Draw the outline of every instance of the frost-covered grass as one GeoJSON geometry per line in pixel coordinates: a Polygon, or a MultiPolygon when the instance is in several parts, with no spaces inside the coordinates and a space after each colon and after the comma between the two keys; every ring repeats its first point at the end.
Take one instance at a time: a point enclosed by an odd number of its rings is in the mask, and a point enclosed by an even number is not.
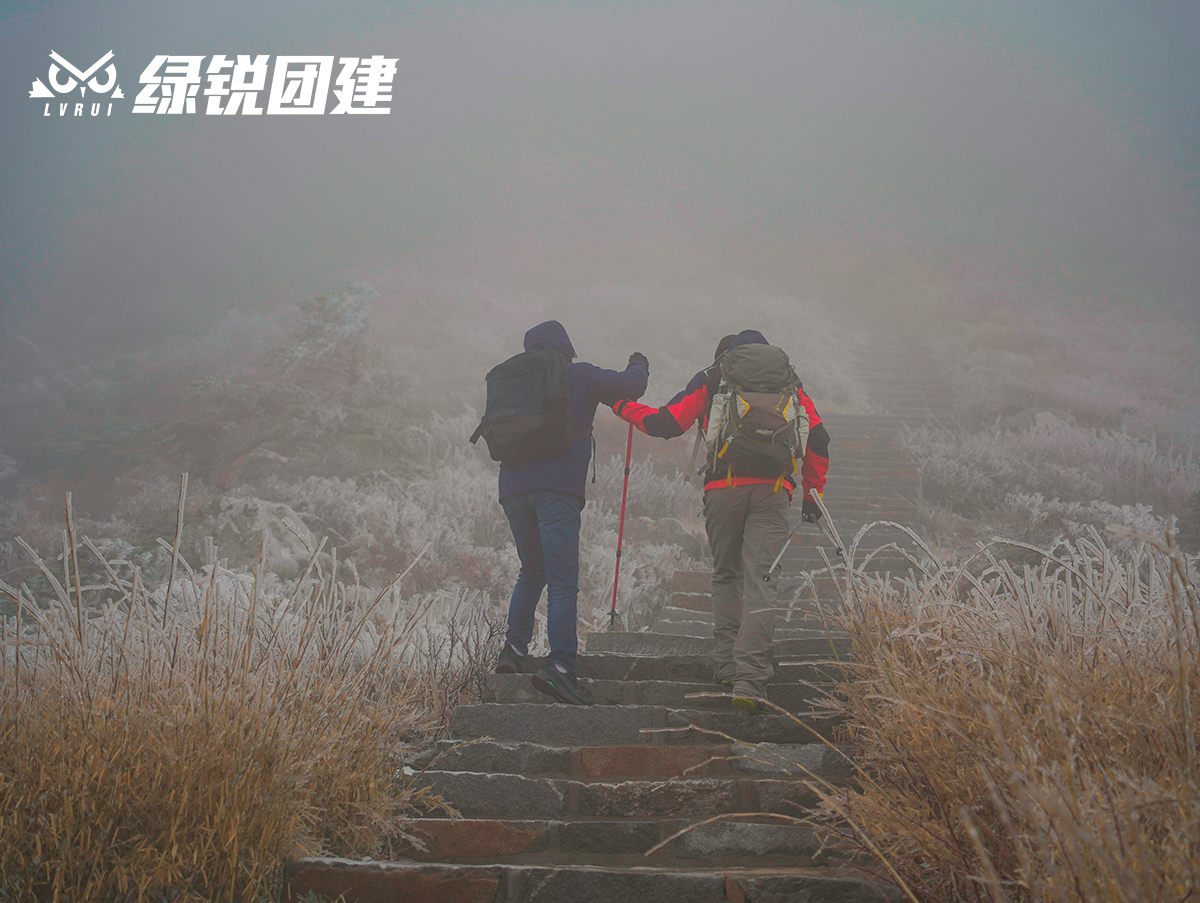
{"type": "Polygon", "coordinates": [[[854,681],[843,685],[834,706],[846,714],[861,776],[854,790],[825,790],[825,801],[843,842],[887,862],[881,876],[908,885],[917,900],[970,901],[974,903],[1142,903],[1190,900],[1200,889],[1200,607],[1195,581],[1195,566],[1168,540],[1125,535],[1132,551],[1116,554],[1094,535],[1047,551],[1040,566],[1015,570],[993,546],[960,567],[931,567],[906,580],[857,579],[848,594],[844,624],[855,644],[854,681]]]}
{"type": "MultiPolygon", "coordinates": [[[[367,587],[355,563],[311,534],[300,517],[283,523],[306,557],[296,578],[282,581],[270,568],[267,532],[259,535],[260,558],[252,569],[229,569],[210,537],[197,543],[204,566],[194,570],[172,548],[189,533],[184,511],[208,509],[211,500],[179,497],[178,520],[154,555],[114,538],[85,538],[70,511],[59,557],[46,560],[18,538],[39,579],[15,588],[1,581],[0,759],[0,899],[252,900],[265,892],[282,858],[304,854],[371,855],[405,832],[405,818],[436,803],[403,779],[397,767],[406,746],[442,732],[457,704],[477,700],[503,636],[503,609],[518,567],[495,491],[495,467],[460,440],[474,423],[433,419],[420,438],[443,463],[436,478],[407,484],[388,479],[364,485],[320,478],[272,486],[312,523],[329,526],[378,568],[394,561],[403,579],[367,587]],[[125,557],[135,552],[150,574],[125,557]]],[[[583,517],[580,633],[607,627],[617,517],[607,498],[621,490],[620,466],[606,467],[583,517]]],[[[626,539],[619,609],[626,626],[636,626],[663,602],[659,589],[683,561],[679,546],[626,539]]],[[[630,477],[643,512],[694,506],[695,489],[643,462],[630,477]]],[[[161,487],[133,500],[139,506],[162,495],[161,487]]]]}
{"type": "MultiPolygon", "coordinates": [[[[313,531],[333,536],[364,573],[374,577],[399,570],[426,543],[429,547],[406,581],[411,593],[455,588],[482,592],[496,613],[503,614],[520,566],[507,521],[497,498],[497,464],[488,458],[485,449],[466,443],[477,422],[470,414],[449,418],[432,415],[422,426],[409,429],[409,446],[440,463],[435,473],[426,479],[402,482],[381,474],[367,481],[316,477],[298,481],[269,481],[266,491],[272,499],[288,504],[313,531]]],[[[584,632],[606,622],[613,581],[624,461],[612,455],[596,464],[596,484],[587,483],[587,502],[581,518],[580,623],[584,632]]],[[[618,608],[629,624],[641,625],[663,601],[661,591],[677,567],[693,566],[677,544],[637,538],[628,531],[624,539],[618,608]]],[[[628,523],[637,514],[657,520],[687,518],[699,505],[699,490],[669,469],[662,471],[646,460],[635,465],[630,476],[628,523]]]]}
{"type": "Polygon", "coordinates": [[[402,776],[399,764],[404,747],[430,735],[494,654],[494,631],[475,614],[477,599],[459,592],[402,600],[393,588],[369,593],[354,578],[353,570],[313,549],[307,568],[295,582],[281,583],[260,565],[251,573],[233,573],[210,562],[194,571],[178,558],[166,583],[149,588],[136,566],[106,557],[76,531],[69,516],[60,566],[36,559],[52,592],[43,597],[0,583],[14,612],[0,626],[0,900],[255,900],[266,896],[283,858],[305,854],[371,855],[390,837],[406,836],[406,818],[438,803],[402,776]],[[86,558],[105,575],[89,585],[78,578],[86,558]]]}
{"type": "MultiPolygon", "coordinates": [[[[449,418],[434,414],[404,431],[404,442],[416,455],[438,463],[425,478],[401,480],[382,470],[356,477],[280,475],[225,488],[192,481],[181,549],[193,560],[206,556],[206,543],[215,542],[217,556],[235,569],[253,567],[265,531],[267,569],[292,578],[307,559],[306,544],[325,536],[343,561],[352,561],[366,586],[380,587],[426,549],[403,584],[406,596],[435,592],[474,592],[488,616],[503,617],[519,566],[508,525],[497,497],[497,464],[466,441],[478,421],[468,413],[449,418]]],[[[638,523],[683,522],[701,540],[704,532],[693,520],[700,503],[697,484],[684,482],[675,468],[645,459],[633,465],[617,607],[626,626],[647,624],[664,600],[663,588],[676,568],[699,567],[671,537],[637,529],[638,523]]],[[[165,579],[169,558],[152,537],[169,538],[174,530],[173,510],[178,478],[147,481],[125,480],[107,518],[79,518],[80,529],[97,538],[103,552],[138,562],[150,583],[165,579]]],[[[589,483],[581,527],[580,622],[583,632],[609,621],[624,460],[610,454],[601,446],[595,484],[589,483]]],[[[21,534],[43,549],[56,541],[61,508],[47,497],[51,489],[41,487],[38,501],[27,492],[3,514],[9,536],[21,534]]],[[[8,581],[28,580],[37,587],[44,581],[9,537],[0,551],[8,581]]],[[[84,562],[90,577],[97,565],[84,562]]]]}
{"type": "Polygon", "coordinates": [[[906,450],[919,465],[925,499],[964,517],[989,521],[1022,538],[1048,542],[1055,533],[1072,537],[1081,536],[1083,527],[1116,522],[1144,529],[1161,529],[1168,515],[1185,513],[1190,500],[1200,489],[1200,458],[1161,448],[1153,438],[1147,439],[1116,430],[1087,428],[1047,415],[1026,429],[1007,429],[997,424],[973,431],[933,427],[910,428],[903,437],[906,450]]]}
{"type": "Polygon", "coordinates": [[[1169,515],[1177,517],[1190,544],[1199,526],[1191,512],[1200,492],[1200,343],[1192,330],[1176,318],[1134,300],[1047,298],[980,286],[940,305],[927,323],[932,367],[941,371],[952,388],[954,400],[946,410],[935,412],[937,425],[910,429],[904,435],[904,446],[921,473],[927,526],[936,530],[946,519],[967,518],[984,527],[974,535],[996,532],[1039,543],[1084,535],[1085,528],[1112,522],[1161,532],[1169,515]]]}

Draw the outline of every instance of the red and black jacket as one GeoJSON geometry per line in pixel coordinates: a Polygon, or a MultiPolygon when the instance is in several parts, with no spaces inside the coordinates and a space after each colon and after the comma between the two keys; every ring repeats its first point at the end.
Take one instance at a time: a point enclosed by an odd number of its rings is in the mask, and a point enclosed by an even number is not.
{"type": "MultiPolygon", "coordinates": [[[[698,421],[702,432],[706,430],[711,403],[720,382],[720,367],[716,364],[694,376],[687,388],[664,406],[655,408],[633,401],[621,401],[612,406],[616,414],[648,435],[668,439],[681,435],[698,421]]],[[[799,472],[805,499],[811,490],[823,494],[829,463],[829,435],[813,403],[801,386],[796,393],[809,418],[809,434],[799,472]]],[[[718,488],[762,483],[775,484],[776,479],[736,476],[730,481],[728,466],[713,468],[711,462],[704,479],[704,490],[718,488]]],[[[782,483],[791,494],[795,487],[795,479],[788,474],[782,483]]],[[[754,338],[743,339],[743,333],[730,348],[753,342],[754,338]]],[[[749,331],[762,345],[767,343],[758,332],[749,331]]]]}

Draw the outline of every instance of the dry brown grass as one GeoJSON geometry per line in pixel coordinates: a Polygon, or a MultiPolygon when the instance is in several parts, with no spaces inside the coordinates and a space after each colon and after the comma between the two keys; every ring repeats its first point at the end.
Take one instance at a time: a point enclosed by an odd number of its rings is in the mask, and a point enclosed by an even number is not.
{"type": "Polygon", "coordinates": [[[1091,540],[1058,547],[1037,567],[1014,568],[999,557],[1004,544],[980,550],[975,562],[956,568],[931,567],[903,581],[854,580],[848,588],[846,626],[855,640],[857,680],[845,686],[839,705],[848,716],[862,774],[857,791],[825,791],[827,810],[844,844],[882,857],[881,877],[904,883],[920,901],[1061,901],[1175,903],[1200,896],[1200,761],[1196,748],[1200,714],[1200,604],[1186,558],[1169,538],[1145,538],[1137,551],[1119,561],[1095,534],[1091,540]]]}
{"type": "Polygon", "coordinates": [[[253,900],[269,892],[275,872],[286,857],[317,853],[360,855],[376,852],[384,837],[404,836],[404,815],[436,803],[400,775],[403,741],[420,737],[431,725],[423,700],[428,691],[406,665],[415,619],[396,605],[385,618],[387,592],[368,595],[358,585],[339,582],[337,559],[314,551],[306,573],[293,586],[281,586],[260,568],[252,575],[235,575],[214,564],[193,573],[181,560],[172,572],[170,593],[148,591],[136,570],[124,562],[105,562],[92,544],[75,536],[68,502],[61,569],[38,562],[55,595],[35,601],[26,590],[2,587],[19,612],[4,623],[0,685],[0,900],[74,901],[253,900]],[[93,554],[107,575],[103,585],[81,586],[79,560],[93,554]]]}

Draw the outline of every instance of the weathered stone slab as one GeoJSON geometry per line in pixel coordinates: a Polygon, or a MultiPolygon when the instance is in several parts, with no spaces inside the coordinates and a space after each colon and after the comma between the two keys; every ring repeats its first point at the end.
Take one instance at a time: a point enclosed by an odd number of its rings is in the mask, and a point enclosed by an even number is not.
{"type": "Polygon", "coordinates": [[[657,821],[623,819],[619,820],[596,820],[563,822],[558,828],[560,850],[565,853],[579,853],[616,855],[643,854],[661,840],[661,830],[657,821]]]}
{"type": "Polygon", "coordinates": [[[465,741],[443,740],[432,749],[415,758],[410,764],[415,769],[427,768],[440,771],[466,771],[521,774],[528,776],[568,776],[571,768],[571,749],[524,742],[498,741],[465,741]]]}
{"type": "MultiPolygon", "coordinates": [[[[711,594],[709,589],[707,585],[702,591],[692,592],[672,592],[669,599],[671,605],[678,608],[703,612],[711,612],[711,594]]],[[[711,583],[711,574],[704,574],[705,580],[711,583]]]]}
{"type": "Polygon", "coordinates": [[[730,880],[742,892],[744,900],[756,903],[831,903],[901,903],[908,898],[895,886],[874,883],[854,878],[781,875],[731,875],[730,880]]]}
{"type": "Polygon", "coordinates": [[[502,895],[494,903],[604,903],[608,901],[662,901],[686,901],[690,903],[727,903],[724,874],[716,872],[687,872],[641,869],[611,869],[576,867],[572,868],[510,868],[502,895]]]}
{"type": "Polygon", "coordinates": [[[662,636],[682,636],[702,638],[711,638],[713,630],[713,625],[711,621],[707,622],[694,620],[673,620],[661,619],[656,621],[653,627],[654,634],[662,636]]]}
{"type": "Polygon", "coordinates": [[[659,781],[626,781],[615,783],[589,783],[581,785],[579,792],[579,815],[597,817],[626,816],[636,818],[692,817],[697,818],[723,812],[743,811],[739,806],[738,782],[730,779],[702,778],[659,781]]]}
{"type": "Polygon", "coordinates": [[[523,705],[482,704],[459,706],[451,718],[450,729],[451,736],[458,739],[486,737],[502,740],[524,741],[557,746],[589,746],[607,744],[620,745],[653,742],[642,730],[667,726],[668,713],[659,707],[641,706],[597,706],[587,707],[531,704],[523,705]]]}
{"type": "Polygon", "coordinates": [[[425,773],[421,782],[462,814],[472,816],[491,816],[504,818],[558,819],[565,814],[568,782],[560,779],[544,778],[528,778],[522,775],[467,772],[441,772],[431,771],[425,773]]]}
{"type": "MultiPolygon", "coordinates": [[[[702,681],[709,680],[712,675],[712,662],[706,654],[686,655],[645,656],[618,653],[602,653],[584,652],[577,657],[580,678],[616,680],[679,680],[702,681]]],[[[549,663],[546,657],[530,657],[525,660],[525,673],[532,674],[549,663]]]]}
{"type": "MultiPolygon", "coordinates": [[[[707,655],[712,647],[712,638],[671,636],[649,633],[606,632],[588,634],[586,644],[588,653],[604,652],[634,655],[707,655]]],[[[797,656],[838,656],[848,654],[852,649],[848,638],[835,636],[831,638],[822,635],[802,638],[785,638],[776,640],[774,652],[777,658],[797,656]]]]}
{"type": "Polygon", "coordinates": [[[749,716],[741,712],[703,712],[695,711],[684,713],[673,710],[668,715],[668,730],[660,734],[660,742],[673,745],[701,742],[712,742],[720,736],[751,743],[764,743],[801,744],[825,739],[832,740],[835,728],[843,721],[839,718],[809,715],[767,715],[749,716]]]}
{"type": "Polygon", "coordinates": [[[844,780],[853,774],[854,768],[846,750],[831,747],[823,742],[802,744],[779,744],[773,743],[749,744],[739,743],[731,745],[730,754],[734,757],[730,762],[732,769],[738,773],[757,776],[772,777],[788,776],[801,778],[812,777],[828,780],[844,780]]]}
{"type": "Polygon", "coordinates": [[[801,869],[781,869],[766,875],[756,869],[698,869],[604,868],[584,866],[482,866],[402,862],[367,862],[327,858],[294,860],[285,871],[284,903],[298,903],[308,894],[349,903],[396,903],[400,901],[436,900],[440,903],[595,903],[599,901],[644,901],[648,903],[792,903],[901,903],[905,898],[896,888],[847,877],[829,877],[801,869]]]}
{"type": "Polygon", "coordinates": [[[421,847],[402,841],[395,848],[398,855],[419,860],[464,860],[499,859],[549,851],[552,846],[551,830],[559,823],[545,820],[455,819],[425,818],[410,824],[408,828],[421,842],[421,847]]]}
{"type": "Polygon", "coordinates": [[[607,632],[601,633],[595,632],[587,635],[585,648],[588,653],[605,652],[646,655],[694,655],[707,654],[711,646],[711,638],[707,639],[688,637],[674,637],[651,633],[607,632]]]}
{"type": "Polygon", "coordinates": [[[284,903],[299,903],[310,895],[346,903],[394,903],[398,900],[436,900],[440,903],[494,903],[506,877],[502,866],[415,865],[410,862],[366,862],[342,859],[323,858],[298,860],[288,864],[285,871],[284,903]]]}
{"type": "Polygon", "coordinates": [[[811,863],[820,849],[820,844],[813,829],[803,825],[780,823],[762,823],[738,821],[718,821],[698,825],[669,844],[670,851],[676,858],[695,860],[716,864],[743,863],[759,866],[772,861],[793,865],[811,863]]]}
{"type": "Polygon", "coordinates": [[[675,571],[668,585],[668,590],[673,593],[689,593],[708,594],[711,590],[711,571],[683,571],[675,571]]]}
{"type": "Polygon", "coordinates": [[[588,779],[617,777],[642,778],[682,776],[686,773],[696,775],[731,774],[732,770],[730,763],[731,749],[729,744],[689,746],[610,746],[586,747],[580,750],[580,762],[583,773],[588,779]]]}
{"type": "Polygon", "coordinates": [[[697,621],[706,623],[711,627],[714,619],[711,610],[703,611],[680,607],[666,606],[658,612],[661,619],[667,621],[697,621]]]}

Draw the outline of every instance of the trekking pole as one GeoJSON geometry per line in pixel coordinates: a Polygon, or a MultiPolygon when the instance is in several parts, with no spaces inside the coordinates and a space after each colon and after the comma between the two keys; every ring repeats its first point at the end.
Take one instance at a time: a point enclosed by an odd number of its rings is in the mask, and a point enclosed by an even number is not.
{"type": "MultiPolygon", "coordinates": [[[[770,582],[774,573],[800,525],[805,522],[802,515],[789,535],[783,547],[772,563],[771,567],[763,576],[763,582],[770,582]]],[[[823,518],[819,518],[814,522],[834,546],[843,563],[846,561],[844,551],[839,544],[825,523],[823,518]]]]}
{"type": "Polygon", "coordinates": [[[629,480],[634,425],[630,422],[629,427],[624,473],[624,478],[617,544],[612,603],[610,615],[609,631],[614,631],[616,622],[616,603],[623,542],[623,527],[625,518],[627,495],[629,480]]]}
{"type": "Polygon", "coordinates": [[[790,545],[796,531],[803,522],[803,518],[801,518],[790,532],[784,545],[772,563],[767,572],[763,575],[762,580],[769,583],[783,556],[790,545]]]}

